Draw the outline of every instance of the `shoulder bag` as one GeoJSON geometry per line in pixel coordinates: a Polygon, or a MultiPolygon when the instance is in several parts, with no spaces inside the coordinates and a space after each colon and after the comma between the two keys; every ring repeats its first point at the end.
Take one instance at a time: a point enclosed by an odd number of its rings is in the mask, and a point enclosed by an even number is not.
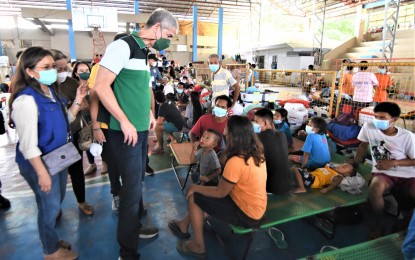
{"type": "Polygon", "coordinates": [[[53,176],[64,170],[78,161],[81,160],[81,156],[78,151],[74,145],[72,141],[72,135],[70,130],[70,126],[68,120],[67,115],[60,99],[58,98],[57,102],[60,102],[62,112],[66,121],[67,129],[67,143],[60,147],[47,154],[42,156],[42,159],[50,175],[53,176]]]}
{"type": "Polygon", "coordinates": [[[81,129],[79,133],[78,146],[80,150],[85,151],[89,150],[90,147],[92,142],[93,136],[93,127],[92,122],[88,123],[82,115],[81,118],[80,125],[81,123],[81,129]]]}

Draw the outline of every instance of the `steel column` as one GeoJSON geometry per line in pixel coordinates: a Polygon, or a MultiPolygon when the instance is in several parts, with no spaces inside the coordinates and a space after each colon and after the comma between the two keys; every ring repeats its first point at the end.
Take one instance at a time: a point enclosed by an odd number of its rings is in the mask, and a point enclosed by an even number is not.
{"type": "Polygon", "coordinates": [[[393,52],[394,48],[397,25],[399,14],[400,0],[386,0],[385,3],[384,24],[383,29],[383,36],[382,53],[382,57],[388,62],[393,56],[393,52]],[[388,11],[392,11],[392,14],[388,15],[388,11]],[[389,26],[391,22],[391,27],[389,26]]]}
{"type": "Polygon", "coordinates": [[[198,60],[197,50],[197,46],[198,26],[198,8],[195,4],[195,6],[193,6],[193,26],[192,45],[192,61],[195,62],[198,60]]]}
{"type": "MultiPolygon", "coordinates": [[[[69,42],[70,56],[70,60],[72,61],[76,61],[76,46],[74,34],[72,19],[68,19],[68,34],[69,42]]],[[[68,11],[72,11],[72,4],[71,0],[66,0],[66,8],[68,11]]]]}
{"type": "Polygon", "coordinates": [[[218,11],[219,22],[218,25],[218,54],[221,61],[222,59],[222,51],[223,33],[223,7],[220,7],[218,11]]]}
{"type": "Polygon", "coordinates": [[[324,0],[324,5],[319,9],[321,10],[316,10],[316,9],[315,5],[318,0],[314,0],[313,3],[313,20],[312,24],[313,42],[313,50],[314,60],[314,64],[320,66],[322,62],[323,58],[323,43],[324,29],[325,17],[327,0],[324,0]],[[319,11],[318,13],[316,12],[319,11]]]}
{"type": "MultiPolygon", "coordinates": [[[[137,15],[139,14],[139,6],[140,8],[139,2],[140,1],[136,0],[134,2],[134,14],[137,15]]],[[[139,25],[139,23],[136,23],[135,26],[135,30],[138,32],[140,30],[139,25]]]]}

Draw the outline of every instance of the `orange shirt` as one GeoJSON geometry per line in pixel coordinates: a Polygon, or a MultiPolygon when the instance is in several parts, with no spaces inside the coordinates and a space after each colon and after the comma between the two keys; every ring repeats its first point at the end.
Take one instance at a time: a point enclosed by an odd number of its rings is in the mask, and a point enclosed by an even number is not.
{"type": "Polygon", "coordinates": [[[353,75],[350,73],[346,74],[345,74],[343,78],[342,93],[343,93],[347,94],[351,96],[354,94],[354,88],[352,82],[353,75]]]}
{"type": "Polygon", "coordinates": [[[259,168],[256,166],[252,158],[249,159],[246,166],[244,159],[236,156],[234,156],[227,161],[223,174],[223,178],[232,183],[236,183],[230,194],[230,196],[240,209],[248,216],[253,219],[258,220],[262,218],[265,212],[267,204],[266,184],[267,174],[265,162],[261,163],[259,168]]]}
{"type": "Polygon", "coordinates": [[[379,83],[380,84],[376,87],[374,96],[373,100],[376,102],[385,102],[387,99],[387,94],[386,89],[392,84],[390,76],[386,74],[375,73],[375,75],[379,83]]]}

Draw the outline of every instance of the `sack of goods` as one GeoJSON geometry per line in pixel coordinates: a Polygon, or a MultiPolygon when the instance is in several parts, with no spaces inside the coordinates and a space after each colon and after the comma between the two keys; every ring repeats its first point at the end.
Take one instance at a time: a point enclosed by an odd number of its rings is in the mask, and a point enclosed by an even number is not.
{"type": "Polygon", "coordinates": [[[294,132],[299,129],[300,129],[302,125],[306,123],[308,118],[308,111],[306,107],[303,104],[299,103],[286,103],[284,106],[288,113],[288,123],[289,121],[291,131],[294,132]]]}

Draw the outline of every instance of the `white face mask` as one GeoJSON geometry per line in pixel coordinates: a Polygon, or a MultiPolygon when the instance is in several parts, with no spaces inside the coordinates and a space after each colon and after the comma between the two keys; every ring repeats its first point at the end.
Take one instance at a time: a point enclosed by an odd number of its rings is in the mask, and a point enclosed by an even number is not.
{"type": "Polygon", "coordinates": [[[69,74],[69,72],[61,72],[56,75],[58,75],[58,79],[61,83],[65,81],[69,74]]]}
{"type": "Polygon", "coordinates": [[[359,72],[359,68],[355,67],[354,69],[353,67],[353,72],[355,73],[359,72]]]}

